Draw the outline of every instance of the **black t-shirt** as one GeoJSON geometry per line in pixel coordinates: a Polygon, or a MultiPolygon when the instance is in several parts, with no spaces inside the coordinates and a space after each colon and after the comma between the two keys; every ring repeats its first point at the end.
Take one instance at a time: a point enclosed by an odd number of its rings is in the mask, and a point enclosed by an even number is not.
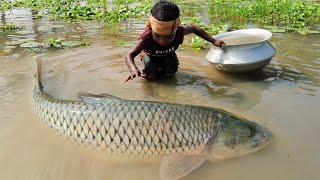
{"type": "Polygon", "coordinates": [[[152,30],[150,29],[148,29],[145,31],[140,35],[140,40],[141,38],[144,47],[145,47],[143,51],[147,54],[151,56],[155,56],[159,57],[162,56],[166,56],[172,53],[174,53],[177,48],[183,43],[184,35],[184,27],[180,26],[179,26],[176,32],[175,38],[174,39],[169,45],[165,46],[160,46],[154,39],[152,35],[152,30]]]}

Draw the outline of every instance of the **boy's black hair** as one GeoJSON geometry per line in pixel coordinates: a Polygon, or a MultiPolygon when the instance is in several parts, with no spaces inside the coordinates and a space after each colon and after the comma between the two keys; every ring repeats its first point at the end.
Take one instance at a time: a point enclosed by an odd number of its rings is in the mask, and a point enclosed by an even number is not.
{"type": "Polygon", "coordinates": [[[158,20],[163,21],[172,21],[176,19],[180,16],[180,11],[177,5],[172,2],[164,0],[160,0],[160,1],[156,3],[153,7],[151,11],[152,16],[158,20]]]}

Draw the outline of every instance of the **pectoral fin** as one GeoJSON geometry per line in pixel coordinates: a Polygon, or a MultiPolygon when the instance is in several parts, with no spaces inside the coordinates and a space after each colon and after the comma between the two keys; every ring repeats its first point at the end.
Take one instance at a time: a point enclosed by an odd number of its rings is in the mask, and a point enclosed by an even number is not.
{"type": "Polygon", "coordinates": [[[215,138],[219,130],[217,130],[206,138],[203,144],[196,148],[194,152],[186,153],[179,153],[173,154],[169,156],[165,156],[161,163],[159,171],[160,178],[164,180],[173,180],[181,178],[185,176],[203,164],[205,161],[210,155],[211,148],[215,138]]]}
{"type": "Polygon", "coordinates": [[[181,178],[185,176],[197,168],[205,162],[207,156],[204,154],[176,154],[165,157],[164,158],[161,163],[159,173],[161,179],[166,180],[173,180],[181,178]]]}

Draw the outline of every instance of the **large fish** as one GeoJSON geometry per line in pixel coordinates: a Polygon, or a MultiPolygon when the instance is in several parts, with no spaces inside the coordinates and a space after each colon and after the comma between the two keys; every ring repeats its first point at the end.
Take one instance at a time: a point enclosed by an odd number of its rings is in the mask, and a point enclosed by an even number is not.
{"type": "Polygon", "coordinates": [[[39,118],[51,127],[76,142],[100,148],[113,155],[121,154],[121,156],[136,157],[163,157],[160,167],[159,174],[162,179],[177,179],[186,175],[201,165],[204,161],[209,160],[221,159],[235,157],[259,150],[267,144],[271,138],[271,133],[265,128],[253,122],[248,121],[238,117],[219,109],[191,105],[146,101],[129,100],[119,98],[109,95],[92,95],[88,94],[79,96],[80,101],[71,101],[56,99],[43,91],[43,87],[41,81],[41,70],[40,61],[38,58],[37,63],[36,84],[33,93],[36,112],[39,118]]]}

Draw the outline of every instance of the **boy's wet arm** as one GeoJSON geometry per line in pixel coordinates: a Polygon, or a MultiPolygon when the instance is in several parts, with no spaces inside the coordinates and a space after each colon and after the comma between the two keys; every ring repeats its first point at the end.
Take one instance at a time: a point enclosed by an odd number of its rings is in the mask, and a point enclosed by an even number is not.
{"type": "Polygon", "coordinates": [[[195,26],[193,25],[186,25],[188,26],[183,26],[184,28],[184,35],[187,35],[195,32],[195,26]]]}
{"type": "Polygon", "coordinates": [[[135,47],[131,50],[130,50],[126,56],[126,62],[129,69],[131,69],[133,67],[137,68],[136,67],[136,66],[134,62],[134,58],[144,49],[144,44],[142,40],[140,39],[135,47]]]}
{"type": "Polygon", "coordinates": [[[185,35],[193,33],[209,42],[213,44],[215,43],[215,39],[211,36],[203,29],[197,26],[193,25],[188,25],[190,26],[184,26],[184,33],[185,35]]]}

